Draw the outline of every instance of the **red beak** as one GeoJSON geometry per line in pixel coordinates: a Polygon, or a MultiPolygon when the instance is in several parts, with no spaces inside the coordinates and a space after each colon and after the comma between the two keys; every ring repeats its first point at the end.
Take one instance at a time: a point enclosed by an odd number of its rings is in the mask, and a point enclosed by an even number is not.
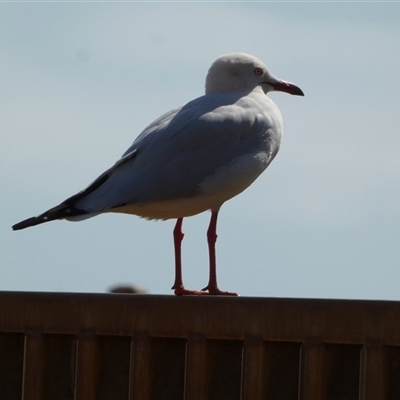
{"type": "Polygon", "coordinates": [[[302,90],[297,86],[291,83],[284,81],[280,80],[276,83],[271,84],[272,87],[273,85],[274,91],[279,91],[288,93],[294,95],[304,96],[304,94],[302,90]]]}

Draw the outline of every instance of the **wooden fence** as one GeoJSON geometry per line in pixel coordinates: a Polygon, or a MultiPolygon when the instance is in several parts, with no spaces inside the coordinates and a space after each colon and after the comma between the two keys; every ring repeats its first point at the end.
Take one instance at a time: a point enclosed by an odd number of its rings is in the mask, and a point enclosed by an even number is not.
{"type": "Polygon", "coordinates": [[[262,400],[400,400],[400,302],[291,299],[257,298],[185,297],[143,295],[43,293],[0,292],[0,400],[262,400]]]}

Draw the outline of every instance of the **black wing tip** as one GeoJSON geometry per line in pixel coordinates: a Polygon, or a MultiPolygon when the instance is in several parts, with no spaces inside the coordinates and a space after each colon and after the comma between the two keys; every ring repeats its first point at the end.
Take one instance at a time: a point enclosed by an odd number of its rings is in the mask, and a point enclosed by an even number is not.
{"type": "Polygon", "coordinates": [[[58,219],[64,219],[70,217],[88,214],[88,212],[79,209],[75,207],[75,203],[98,188],[109,179],[110,172],[114,167],[118,167],[133,159],[137,155],[137,150],[135,149],[124,156],[110,169],[106,171],[101,175],[91,184],[85,189],[67,199],[59,205],[47,211],[43,214],[39,216],[26,219],[12,226],[13,231],[22,230],[22,229],[58,219]]]}
{"type": "Polygon", "coordinates": [[[24,229],[25,227],[23,223],[21,222],[19,223],[18,223],[12,226],[12,230],[14,231],[24,229]]]}
{"type": "Polygon", "coordinates": [[[25,229],[25,228],[37,225],[42,223],[47,222],[47,218],[43,217],[33,217],[22,221],[12,226],[12,228],[14,231],[19,230],[25,229]]]}
{"type": "Polygon", "coordinates": [[[33,226],[59,219],[64,219],[70,217],[86,214],[86,212],[67,205],[68,204],[62,203],[60,205],[55,207],[36,217],[32,217],[22,221],[12,226],[13,231],[24,229],[33,226]]]}

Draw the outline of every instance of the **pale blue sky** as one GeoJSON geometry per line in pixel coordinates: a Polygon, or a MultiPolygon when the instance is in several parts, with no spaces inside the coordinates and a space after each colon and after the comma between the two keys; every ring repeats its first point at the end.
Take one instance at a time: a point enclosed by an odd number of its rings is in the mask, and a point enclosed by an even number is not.
{"type": "MultiPolygon", "coordinates": [[[[211,63],[221,54],[243,50],[263,60],[275,76],[296,83],[306,93],[304,99],[276,92],[270,95],[283,113],[285,128],[281,151],[270,167],[247,191],[224,205],[219,218],[217,251],[220,288],[249,296],[400,299],[400,23],[400,3],[320,3],[0,3],[0,101],[1,113],[0,180],[2,195],[0,217],[1,253],[0,290],[80,291],[101,292],[117,282],[141,284],[152,293],[169,293],[174,276],[172,233],[174,221],[148,222],[132,216],[106,215],[78,223],[58,221],[17,232],[10,230],[13,223],[43,212],[86,186],[121,155],[146,125],[163,113],[203,94],[205,74],[211,63]]],[[[185,285],[194,290],[205,286],[208,278],[207,247],[205,236],[209,213],[184,220],[183,267],[185,285]]]]}

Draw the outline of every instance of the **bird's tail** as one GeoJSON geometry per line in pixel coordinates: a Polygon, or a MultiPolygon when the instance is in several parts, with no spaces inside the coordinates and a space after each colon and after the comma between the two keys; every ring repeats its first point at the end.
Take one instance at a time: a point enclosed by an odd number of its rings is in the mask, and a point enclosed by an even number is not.
{"type": "Polygon", "coordinates": [[[112,173],[114,171],[118,169],[134,159],[137,154],[137,150],[135,149],[118,160],[113,167],[103,173],[85,189],[70,197],[57,206],[54,207],[42,214],[38,216],[27,219],[16,224],[11,228],[14,230],[18,230],[59,219],[65,219],[75,221],[77,221],[89,218],[106,211],[104,210],[88,211],[77,208],[75,204],[97,189],[108,180],[112,173]]]}
{"type": "Polygon", "coordinates": [[[48,222],[58,219],[79,219],[78,216],[82,216],[87,213],[72,206],[62,202],[59,206],[54,207],[49,210],[38,216],[29,218],[18,223],[12,226],[12,230],[20,230],[29,227],[48,222]]]}

